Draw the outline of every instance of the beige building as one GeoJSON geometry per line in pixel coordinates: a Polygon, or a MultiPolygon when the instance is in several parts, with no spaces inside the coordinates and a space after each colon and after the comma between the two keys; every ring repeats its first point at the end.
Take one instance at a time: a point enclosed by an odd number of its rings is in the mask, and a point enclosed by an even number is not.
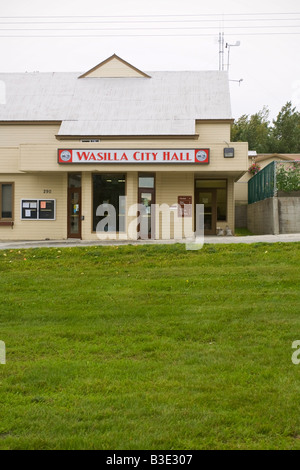
{"type": "Polygon", "coordinates": [[[229,227],[234,232],[234,184],[248,169],[248,143],[230,143],[230,133],[232,121],[228,80],[226,72],[143,72],[114,55],[85,73],[26,73],[0,74],[0,80],[3,97],[0,108],[0,240],[30,240],[80,238],[87,240],[97,240],[98,235],[135,239],[142,235],[154,238],[180,238],[193,235],[196,225],[197,204],[204,204],[204,226],[206,234],[216,234],[217,228],[229,227]],[[143,206],[137,221],[137,203],[143,206]],[[179,208],[186,204],[184,211],[179,208]]]}

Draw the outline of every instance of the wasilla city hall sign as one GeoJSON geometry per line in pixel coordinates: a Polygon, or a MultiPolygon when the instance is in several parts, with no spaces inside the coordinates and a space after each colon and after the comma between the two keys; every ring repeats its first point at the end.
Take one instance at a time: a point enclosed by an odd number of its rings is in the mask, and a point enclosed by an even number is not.
{"type": "Polygon", "coordinates": [[[208,164],[209,162],[209,149],[145,149],[141,150],[133,149],[103,149],[88,149],[58,149],[58,164],[105,163],[163,163],[208,164]]]}

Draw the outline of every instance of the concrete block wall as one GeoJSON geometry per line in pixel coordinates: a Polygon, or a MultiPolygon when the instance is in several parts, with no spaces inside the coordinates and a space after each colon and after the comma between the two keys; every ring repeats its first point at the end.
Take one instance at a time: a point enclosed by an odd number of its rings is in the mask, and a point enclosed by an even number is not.
{"type": "Polygon", "coordinates": [[[235,227],[238,228],[246,228],[247,226],[247,204],[236,204],[235,209],[235,227]]]}
{"type": "Polygon", "coordinates": [[[248,205],[247,216],[247,225],[249,230],[255,234],[269,234],[290,233],[300,233],[300,197],[273,197],[248,205]]]}
{"type": "Polygon", "coordinates": [[[278,200],[279,227],[280,233],[300,233],[300,197],[279,197],[278,200]]]}

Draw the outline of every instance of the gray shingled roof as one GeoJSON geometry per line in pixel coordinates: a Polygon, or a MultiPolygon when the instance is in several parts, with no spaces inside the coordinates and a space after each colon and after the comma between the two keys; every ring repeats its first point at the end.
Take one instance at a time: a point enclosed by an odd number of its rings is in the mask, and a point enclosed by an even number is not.
{"type": "Polygon", "coordinates": [[[0,104],[0,121],[62,121],[58,135],[98,135],[191,135],[195,133],[195,119],[232,119],[231,110],[228,77],[226,72],[211,71],[205,72],[147,72],[152,78],[78,78],[79,73],[26,73],[0,74],[0,79],[6,83],[6,104],[0,104]]]}

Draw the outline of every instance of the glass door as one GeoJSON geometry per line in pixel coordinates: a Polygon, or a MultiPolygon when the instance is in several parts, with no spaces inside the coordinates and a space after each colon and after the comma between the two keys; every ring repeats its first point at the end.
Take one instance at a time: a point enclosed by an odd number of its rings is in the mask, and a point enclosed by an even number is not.
{"type": "Polygon", "coordinates": [[[74,188],[68,188],[68,238],[81,238],[81,188],[74,188]]]}
{"type": "Polygon", "coordinates": [[[155,238],[154,223],[154,212],[151,205],[155,203],[154,198],[154,189],[139,189],[139,204],[142,204],[146,209],[140,214],[142,222],[138,230],[140,231],[140,236],[142,239],[151,238],[155,238]]]}
{"type": "Polygon", "coordinates": [[[209,235],[216,235],[216,191],[213,189],[210,190],[197,190],[196,195],[196,204],[204,204],[204,234],[209,235]]]}
{"type": "Polygon", "coordinates": [[[140,238],[144,239],[149,238],[155,238],[155,218],[154,207],[151,206],[155,204],[155,175],[148,173],[140,173],[139,178],[138,203],[143,205],[145,209],[140,215],[142,219],[142,223],[139,225],[138,230],[140,233],[140,238]]]}

